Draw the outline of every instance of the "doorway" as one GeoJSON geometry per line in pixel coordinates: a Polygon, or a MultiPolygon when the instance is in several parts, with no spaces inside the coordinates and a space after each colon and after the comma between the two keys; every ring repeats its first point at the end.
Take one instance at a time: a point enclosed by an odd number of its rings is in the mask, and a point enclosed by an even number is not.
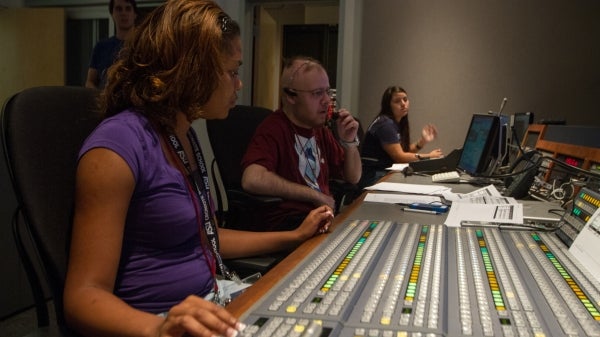
{"type": "Polygon", "coordinates": [[[331,88],[336,88],[337,58],[338,25],[316,24],[308,25],[283,25],[283,45],[282,56],[284,59],[298,55],[308,56],[320,61],[326,69],[329,79],[331,88]]]}
{"type": "Polygon", "coordinates": [[[295,55],[305,55],[313,57],[321,61],[328,72],[331,87],[335,87],[337,79],[337,59],[338,37],[339,1],[309,1],[304,3],[287,3],[271,2],[260,4],[255,4],[253,8],[253,51],[251,104],[268,108],[274,110],[279,107],[279,79],[281,71],[283,58],[295,55]]]}

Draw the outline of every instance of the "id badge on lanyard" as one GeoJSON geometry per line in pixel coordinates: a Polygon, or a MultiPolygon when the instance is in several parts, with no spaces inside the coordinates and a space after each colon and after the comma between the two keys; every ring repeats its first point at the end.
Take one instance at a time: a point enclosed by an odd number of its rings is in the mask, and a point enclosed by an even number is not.
{"type": "MultiPolygon", "coordinates": [[[[220,304],[227,304],[223,301],[230,296],[221,297],[216,277],[216,270],[215,263],[218,265],[221,273],[225,278],[238,284],[242,283],[237,275],[226,267],[219,253],[219,244],[215,218],[214,213],[211,207],[209,195],[210,191],[210,187],[208,174],[203,156],[195,134],[191,128],[188,131],[187,136],[193,148],[194,153],[198,168],[198,172],[194,174],[189,161],[178,138],[174,134],[168,135],[168,141],[176,155],[182,163],[187,171],[188,175],[186,181],[194,202],[194,206],[199,229],[199,234],[203,243],[202,236],[203,233],[211,253],[214,258],[211,264],[206,253],[204,254],[215,279],[215,288],[213,301],[220,304]],[[203,216],[199,216],[201,212],[203,216]]],[[[202,244],[204,250],[205,244],[202,244]]]]}

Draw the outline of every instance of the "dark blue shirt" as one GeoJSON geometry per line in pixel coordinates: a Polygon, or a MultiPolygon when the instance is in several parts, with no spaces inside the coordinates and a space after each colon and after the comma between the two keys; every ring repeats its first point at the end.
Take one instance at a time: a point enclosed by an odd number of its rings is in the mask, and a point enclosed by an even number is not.
{"type": "Polygon", "coordinates": [[[377,182],[386,172],[386,168],[390,167],[394,162],[387,152],[384,150],[383,145],[396,143],[400,143],[400,134],[398,125],[391,117],[384,115],[379,115],[370,125],[365,135],[361,150],[362,170],[362,174],[361,179],[358,185],[362,188],[369,186],[377,182]]]}
{"type": "Polygon", "coordinates": [[[98,87],[102,88],[106,85],[107,72],[108,68],[113,64],[117,57],[119,52],[123,46],[123,40],[118,39],[115,35],[107,39],[99,41],[94,47],[89,67],[97,70],[99,80],[98,87]]]}
{"type": "Polygon", "coordinates": [[[372,122],[367,131],[362,146],[361,156],[363,159],[363,164],[367,164],[367,166],[373,166],[379,169],[383,169],[391,166],[394,162],[387,152],[383,149],[383,145],[387,144],[400,143],[400,134],[398,125],[391,117],[384,115],[380,115],[372,122]]]}

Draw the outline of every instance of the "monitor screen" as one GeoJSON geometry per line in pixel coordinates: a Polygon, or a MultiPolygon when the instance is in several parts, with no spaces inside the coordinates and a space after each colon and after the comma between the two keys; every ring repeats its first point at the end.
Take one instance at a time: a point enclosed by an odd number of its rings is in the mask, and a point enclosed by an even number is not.
{"type": "Polygon", "coordinates": [[[519,145],[523,143],[524,137],[529,126],[533,121],[534,116],[532,112],[518,112],[513,115],[513,122],[512,129],[513,127],[512,143],[515,145],[519,145]]]}
{"type": "Polygon", "coordinates": [[[457,168],[462,171],[474,176],[480,176],[485,174],[491,161],[493,160],[492,153],[497,144],[497,134],[499,126],[499,117],[495,115],[490,115],[474,114],[471,121],[463,146],[462,153],[457,168]]]}

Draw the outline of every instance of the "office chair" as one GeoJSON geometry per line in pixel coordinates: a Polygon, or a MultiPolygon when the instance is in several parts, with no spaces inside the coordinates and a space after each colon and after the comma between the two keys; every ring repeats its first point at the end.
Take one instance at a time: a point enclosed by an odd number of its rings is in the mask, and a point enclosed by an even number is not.
{"type": "MultiPolygon", "coordinates": [[[[282,198],[251,194],[244,191],[241,186],[242,171],[241,162],[243,156],[256,128],[272,111],[266,108],[242,105],[237,105],[229,111],[229,116],[225,119],[206,120],[206,124],[208,137],[213,151],[214,158],[211,163],[211,172],[217,205],[217,216],[220,226],[235,229],[240,221],[252,221],[252,217],[259,208],[272,206],[280,202],[282,198]],[[217,173],[220,177],[223,188],[221,189],[216,181],[217,173]]],[[[264,273],[272,267],[283,257],[278,253],[273,255],[230,260],[225,263],[243,277],[256,272],[264,273]]]]}
{"type": "Polygon", "coordinates": [[[229,116],[225,119],[206,120],[207,133],[213,152],[214,158],[211,164],[211,172],[214,180],[218,171],[223,187],[222,191],[216,182],[214,183],[217,202],[217,213],[219,222],[222,227],[234,227],[237,222],[246,220],[257,207],[271,206],[281,201],[281,198],[250,194],[244,191],[241,186],[242,173],[241,162],[243,156],[256,128],[272,111],[266,108],[253,106],[237,105],[229,111],[229,116]],[[227,209],[225,209],[225,199],[227,203],[227,209]]]}
{"type": "Polygon", "coordinates": [[[70,231],[74,198],[74,185],[77,155],[83,141],[99,122],[100,118],[96,108],[97,90],[77,87],[45,86],[27,89],[12,96],[3,107],[1,119],[1,132],[6,162],[17,201],[17,206],[12,221],[13,235],[34,296],[38,325],[42,335],[55,325],[50,323],[42,278],[49,287],[56,314],[56,325],[60,336],[74,336],[66,326],[63,312],[62,297],[67,265],[70,231]],[[39,261],[41,269],[35,267],[35,261],[39,261]]]}

